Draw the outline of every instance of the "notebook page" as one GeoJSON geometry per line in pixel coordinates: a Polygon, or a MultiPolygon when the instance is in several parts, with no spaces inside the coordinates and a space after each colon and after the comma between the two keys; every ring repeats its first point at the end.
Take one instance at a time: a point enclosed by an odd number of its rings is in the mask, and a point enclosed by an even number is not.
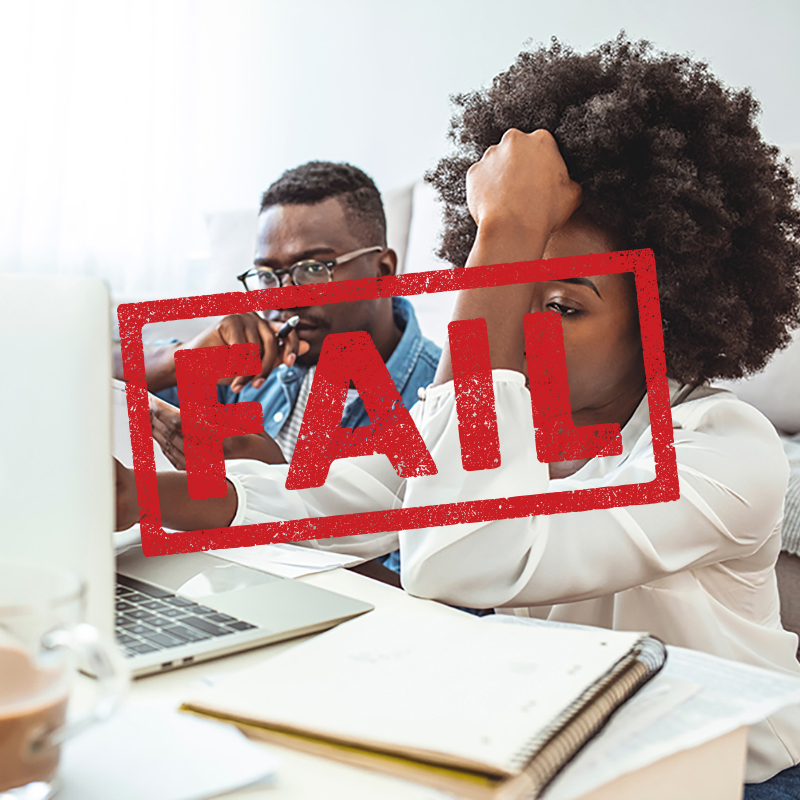
{"type": "Polygon", "coordinates": [[[587,688],[593,684],[632,649],[642,634],[600,630],[570,631],[483,624],[472,616],[439,618],[395,609],[380,609],[327,632],[266,663],[227,677],[210,689],[200,690],[186,701],[195,708],[329,736],[371,747],[380,746],[412,756],[424,752],[456,757],[442,760],[453,765],[480,767],[502,774],[514,774],[528,757],[529,743],[587,688]]]}

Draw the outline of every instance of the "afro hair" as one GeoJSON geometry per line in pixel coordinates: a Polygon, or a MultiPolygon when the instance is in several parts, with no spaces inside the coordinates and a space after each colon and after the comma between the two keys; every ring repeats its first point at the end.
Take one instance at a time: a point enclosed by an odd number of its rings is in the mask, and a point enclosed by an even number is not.
{"type": "Polygon", "coordinates": [[[490,87],[454,97],[456,109],[449,132],[456,149],[425,176],[444,202],[445,226],[439,254],[455,266],[464,266],[477,230],[466,206],[465,173],[511,127],[527,132],[545,128],[555,137],[571,177],[582,186],[584,213],[628,249],[649,248],[655,251],[668,375],[689,384],[717,378],[736,378],[762,369],[773,352],[789,342],[789,329],[800,320],[800,212],[795,202],[797,189],[787,162],[780,160],[778,149],[764,142],[754,121],[760,108],[748,89],[737,91],[724,87],[705,65],[686,56],[655,52],[648,41],[632,42],[623,34],[582,56],[553,38],[551,44],[522,52],[510,68],[496,77],[490,87]]]}

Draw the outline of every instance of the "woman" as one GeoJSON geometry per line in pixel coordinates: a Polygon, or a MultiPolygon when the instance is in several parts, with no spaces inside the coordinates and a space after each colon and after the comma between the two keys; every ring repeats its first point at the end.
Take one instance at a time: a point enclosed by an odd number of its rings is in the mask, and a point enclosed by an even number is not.
{"type": "MultiPolygon", "coordinates": [[[[769,423],[750,407],[706,386],[713,378],[733,378],[760,369],[797,320],[800,223],[790,176],[752,122],[758,107],[748,92],[726,91],[704,66],[619,39],[583,57],[557,45],[525,54],[487,90],[461,97],[451,133],[459,152],[441,162],[430,178],[447,204],[443,255],[457,267],[649,246],[656,258],[681,497],[678,502],[400,534],[404,587],[412,593],[455,603],[513,608],[515,613],[624,629],[647,629],[669,642],[797,675],[797,639],[781,628],[774,565],[780,546],[780,523],[787,471],[779,440],[769,423]]],[[[407,505],[485,497],[636,482],[654,477],[634,302],[622,276],[606,276],[591,288],[544,283],[535,287],[464,293],[456,306],[455,318],[486,317],[494,375],[504,472],[464,473],[448,480],[412,481],[404,494],[407,505]],[[524,435],[502,420],[531,425],[520,333],[523,313],[548,308],[562,315],[573,418],[577,424],[622,423],[623,455],[582,464],[550,464],[550,481],[524,435]]],[[[747,786],[747,798],[765,797],[782,789],[787,797],[800,797],[800,755],[800,712],[792,708],[751,729],[746,780],[770,782],[747,786]]],[[[436,463],[457,463],[457,432],[448,353],[444,355],[435,384],[414,414],[436,463]]]]}
{"type": "MultiPolygon", "coordinates": [[[[749,93],[726,90],[703,66],[620,38],[582,57],[557,44],[525,53],[487,89],[460,97],[451,135],[459,148],[429,176],[446,204],[442,254],[457,268],[648,247],[655,252],[681,497],[670,503],[461,525],[399,533],[403,585],[410,593],[459,605],[621,629],[647,629],[667,642],[798,675],[797,638],[781,628],[775,571],[788,466],[774,430],[756,410],[707,385],[712,378],[733,378],[761,368],[799,318],[800,215],[793,203],[793,179],[753,124],[757,105],[749,93]]],[[[160,486],[165,523],[189,529],[497,497],[649,481],[655,476],[634,288],[626,275],[611,275],[461,293],[454,319],[486,318],[503,464],[496,471],[464,472],[461,467],[449,352],[445,351],[434,385],[411,412],[440,471],[436,476],[402,481],[383,457],[335,462],[324,488],[293,493],[282,489],[287,469],[243,461],[228,467],[232,490],[210,517],[167,519],[166,483],[160,486]],[[522,318],[529,311],[553,311],[562,317],[573,419],[577,425],[617,422],[622,428],[623,454],[587,462],[542,464],[536,456],[526,379],[522,318]]],[[[748,798],[770,790],[774,782],[800,783],[800,713],[791,708],[752,728],[747,768],[748,798]]],[[[372,557],[394,550],[399,536],[391,533],[316,543],[372,557]]]]}

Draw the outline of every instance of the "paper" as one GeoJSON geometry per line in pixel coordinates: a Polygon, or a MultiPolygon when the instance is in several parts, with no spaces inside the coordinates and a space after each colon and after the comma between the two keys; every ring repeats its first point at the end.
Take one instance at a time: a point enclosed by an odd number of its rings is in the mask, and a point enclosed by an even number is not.
{"type": "Polygon", "coordinates": [[[290,578],[298,578],[308,575],[363,563],[365,559],[352,556],[317,550],[292,544],[272,544],[259,546],[209,551],[211,554],[233,562],[279,576],[290,578]]]}
{"type": "MultiPolygon", "coordinates": [[[[125,383],[118,380],[112,380],[113,409],[113,454],[124,466],[132,467],[133,463],[125,383]]],[[[156,470],[162,471],[167,470],[174,470],[175,468],[163,453],[159,445],[153,440],[154,455],[156,470]]]]}
{"type": "MultiPolygon", "coordinates": [[[[800,703],[800,678],[731,661],[687,649],[669,646],[666,665],[647,687],[624,706],[615,716],[605,731],[586,747],[553,783],[543,797],[547,800],[573,800],[619,777],[673,754],[705,743],[741,727],[759,722],[786,706],[800,703]],[[665,691],[660,704],[655,692],[665,691]]],[[[541,629],[584,629],[580,626],[503,615],[484,618],[483,624],[508,624],[541,629]]]]}
{"type": "Polygon", "coordinates": [[[58,796],[59,800],[185,800],[199,800],[254,784],[275,777],[276,761],[267,749],[248,740],[233,726],[200,719],[176,712],[128,704],[107,722],[96,725],[64,745],[60,770],[63,786],[58,796]]]}
{"type": "MultiPolygon", "coordinates": [[[[116,379],[112,381],[113,417],[113,456],[126,467],[132,468],[133,462],[125,383],[116,379]]],[[[123,552],[131,547],[141,544],[141,533],[140,528],[138,524],[124,531],[118,531],[114,533],[114,544],[117,554],[123,552]]],[[[171,471],[176,469],[162,452],[159,445],[153,440],[155,466],[157,471],[171,471]]]]}

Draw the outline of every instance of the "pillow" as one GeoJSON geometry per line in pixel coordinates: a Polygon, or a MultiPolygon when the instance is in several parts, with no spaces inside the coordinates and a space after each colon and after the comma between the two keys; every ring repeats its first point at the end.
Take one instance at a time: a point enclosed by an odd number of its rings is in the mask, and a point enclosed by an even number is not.
{"type": "Polygon", "coordinates": [[[244,288],[235,278],[252,266],[257,229],[257,208],[252,209],[215,212],[206,215],[206,224],[210,255],[210,259],[201,293],[206,294],[235,291],[244,288]]]}
{"type": "Polygon", "coordinates": [[[800,328],[794,332],[792,343],[789,347],[775,354],[767,366],[762,372],[747,378],[735,381],[720,381],[716,384],[733,390],[740,399],[756,407],[780,430],[793,435],[800,432],[800,328]]]}
{"type": "MultiPolygon", "coordinates": [[[[775,354],[767,366],[762,372],[750,377],[736,381],[721,381],[717,384],[734,391],[739,398],[751,404],[761,411],[778,429],[790,434],[800,433],[800,329],[794,332],[792,343],[789,347],[775,354]]],[[[793,174],[800,182],[800,145],[782,147],[782,153],[791,160],[793,174]]]]}
{"type": "Polygon", "coordinates": [[[387,245],[396,251],[398,258],[398,274],[404,271],[411,221],[414,184],[409,185],[387,192],[383,196],[383,200],[387,226],[387,245]]]}
{"type": "MultiPolygon", "coordinates": [[[[442,209],[436,198],[435,189],[420,180],[413,187],[412,215],[406,254],[404,273],[419,272],[440,269],[450,269],[450,265],[434,254],[438,248],[440,232],[442,227],[442,209]]],[[[410,298],[416,312],[423,335],[442,347],[447,337],[447,326],[451,318],[456,299],[457,292],[449,292],[427,295],[421,295],[410,298]]]]}

